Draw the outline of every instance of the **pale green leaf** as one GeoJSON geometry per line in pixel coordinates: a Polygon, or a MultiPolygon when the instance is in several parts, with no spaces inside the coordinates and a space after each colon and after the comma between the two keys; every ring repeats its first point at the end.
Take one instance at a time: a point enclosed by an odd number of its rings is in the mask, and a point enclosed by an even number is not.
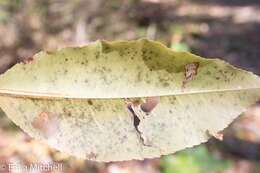
{"type": "Polygon", "coordinates": [[[260,99],[260,79],[256,75],[236,68],[220,60],[214,59],[207,59],[185,52],[175,52],[159,43],[147,40],[139,40],[137,41],[120,41],[112,42],[98,41],[87,46],[75,48],[66,48],[50,52],[41,52],[35,55],[32,61],[18,64],[0,76],[0,106],[10,118],[26,132],[37,139],[45,141],[51,146],[62,151],[80,157],[100,161],[114,161],[157,157],[205,142],[213,135],[222,130],[247,108],[260,99]],[[140,106],[146,97],[160,96],[159,104],[149,113],[142,111],[140,106]],[[132,103],[132,112],[126,107],[132,103]]]}

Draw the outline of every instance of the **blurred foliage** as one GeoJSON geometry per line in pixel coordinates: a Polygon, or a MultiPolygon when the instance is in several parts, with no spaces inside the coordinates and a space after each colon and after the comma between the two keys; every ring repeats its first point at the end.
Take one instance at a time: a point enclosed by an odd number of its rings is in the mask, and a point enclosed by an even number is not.
{"type": "Polygon", "coordinates": [[[171,46],[171,48],[175,50],[176,51],[191,51],[189,46],[185,43],[172,43],[171,46]]]}
{"type": "Polygon", "coordinates": [[[202,173],[208,171],[222,171],[229,168],[231,165],[232,167],[232,161],[228,160],[223,160],[219,158],[217,158],[214,154],[210,153],[205,145],[201,145],[194,148],[184,150],[173,155],[164,156],[161,161],[161,166],[163,173],[202,173]]]}
{"type": "Polygon", "coordinates": [[[12,18],[13,13],[15,13],[19,8],[22,4],[22,0],[0,0],[0,22],[7,22],[7,21],[11,16],[12,18]]]}
{"type": "Polygon", "coordinates": [[[172,39],[170,47],[176,51],[191,51],[191,50],[188,44],[183,41],[184,35],[185,35],[183,27],[181,25],[178,25],[174,26],[173,30],[172,39]]]}

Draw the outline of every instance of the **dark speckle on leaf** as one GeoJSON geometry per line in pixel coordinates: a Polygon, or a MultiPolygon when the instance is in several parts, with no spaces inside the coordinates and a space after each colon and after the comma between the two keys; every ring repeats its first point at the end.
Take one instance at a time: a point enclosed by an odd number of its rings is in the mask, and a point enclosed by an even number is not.
{"type": "Polygon", "coordinates": [[[48,51],[45,52],[50,55],[56,53],[53,51],[48,50],[48,51]]]}
{"type": "Polygon", "coordinates": [[[91,101],[89,98],[88,103],[89,105],[93,105],[92,99],[91,101]]]}
{"type": "Polygon", "coordinates": [[[211,73],[212,72],[208,71],[207,70],[206,75],[211,75],[211,73]]]}

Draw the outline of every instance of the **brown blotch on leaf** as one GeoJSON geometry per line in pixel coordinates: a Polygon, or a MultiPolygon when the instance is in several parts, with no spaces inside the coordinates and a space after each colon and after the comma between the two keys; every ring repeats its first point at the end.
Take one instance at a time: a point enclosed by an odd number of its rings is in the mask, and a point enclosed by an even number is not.
{"type": "Polygon", "coordinates": [[[158,104],[160,100],[160,97],[148,97],[147,99],[146,97],[146,102],[142,104],[141,103],[141,108],[143,111],[148,113],[152,111],[158,104]]]}
{"type": "Polygon", "coordinates": [[[189,63],[184,66],[184,79],[182,85],[182,89],[184,89],[186,84],[188,84],[186,83],[194,79],[197,74],[197,73],[199,66],[199,62],[191,62],[193,63],[189,63]]]}
{"type": "Polygon", "coordinates": [[[65,108],[63,108],[63,110],[64,114],[70,117],[71,115],[71,111],[65,108]]]}
{"type": "Polygon", "coordinates": [[[89,100],[87,101],[89,105],[93,105],[93,104],[92,100],[89,100]]]}
{"type": "Polygon", "coordinates": [[[55,53],[55,51],[53,50],[47,50],[46,53],[50,55],[55,53]]]}

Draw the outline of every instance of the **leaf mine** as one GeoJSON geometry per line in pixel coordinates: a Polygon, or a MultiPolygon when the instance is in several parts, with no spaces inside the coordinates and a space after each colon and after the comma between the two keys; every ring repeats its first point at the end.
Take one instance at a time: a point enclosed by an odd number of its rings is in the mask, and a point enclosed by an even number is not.
{"type": "Polygon", "coordinates": [[[189,63],[185,65],[184,70],[185,70],[184,74],[184,78],[185,77],[183,81],[182,88],[185,88],[186,83],[194,79],[197,74],[197,73],[199,66],[199,62],[192,62],[194,63],[189,63]]]}

